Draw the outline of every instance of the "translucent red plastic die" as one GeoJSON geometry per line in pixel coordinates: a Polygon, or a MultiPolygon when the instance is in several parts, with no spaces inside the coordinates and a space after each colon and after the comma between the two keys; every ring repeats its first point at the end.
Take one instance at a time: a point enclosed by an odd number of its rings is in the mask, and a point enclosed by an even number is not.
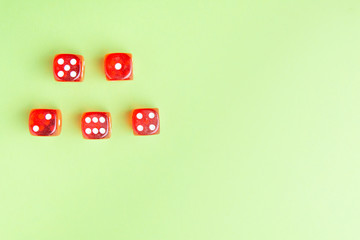
{"type": "Polygon", "coordinates": [[[29,129],[31,134],[35,136],[56,136],[60,134],[61,130],[62,123],[61,114],[60,110],[52,109],[34,109],[30,111],[29,120],[29,129]]]}
{"type": "Polygon", "coordinates": [[[104,61],[105,67],[105,73],[107,80],[132,80],[133,78],[133,66],[132,55],[128,53],[110,53],[112,54],[107,54],[104,61]]]}
{"type": "Polygon", "coordinates": [[[53,71],[54,77],[56,81],[67,82],[78,82],[83,80],[85,64],[83,56],[79,55],[69,54],[59,54],[55,56],[53,64],[53,71]]]}
{"type": "Polygon", "coordinates": [[[157,108],[146,108],[142,109],[137,109],[133,110],[132,117],[132,123],[133,131],[135,135],[150,135],[159,134],[160,129],[159,112],[157,108]]]}
{"type": "Polygon", "coordinates": [[[111,135],[111,116],[109,112],[87,112],[83,114],[81,121],[81,126],[82,134],[85,139],[102,139],[109,138],[111,135]]]}

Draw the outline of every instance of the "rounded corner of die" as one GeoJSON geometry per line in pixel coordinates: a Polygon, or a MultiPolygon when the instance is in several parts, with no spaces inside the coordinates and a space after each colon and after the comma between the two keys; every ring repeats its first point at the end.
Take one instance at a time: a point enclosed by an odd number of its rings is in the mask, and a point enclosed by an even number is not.
{"type": "Polygon", "coordinates": [[[30,129],[32,128],[29,128],[29,132],[31,136],[38,136],[30,129]]]}
{"type": "Polygon", "coordinates": [[[81,119],[84,120],[88,114],[88,112],[84,112],[81,116],[81,119]]]}
{"type": "Polygon", "coordinates": [[[55,63],[56,59],[57,59],[63,54],[55,54],[53,60],[55,63]]]}
{"type": "Polygon", "coordinates": [[[105,70],[105,76],[107,81],[113,81],[115,80],[111,78],[105,70]]]}
{"type": "Polygon", "coordinates": [[[76,57],[80,59],[78,60],[81,60],[84,64],[84,57],[83,56],[79,54],[75,54],[76,57]]]}
{"type": "Polygon", "coordinates": [[[131,53],[123,53],[131,59],[131,61],[129,62],[133,63],[133,54],[131,53]]]}
{"type": "Polygon", "coordinates": [[[33,114],[35,110],[36,111],[38,109],[31,109],[29,112],[29,116],[33,114]]]}
{"type": "Polygon", "coordinates": [[[131,69],[130,75],[123,80],[134,80],[133,72],[131,69]]]}
{"type": "Polygon", "coordinates": [[[133,125],[133,135],[136,136],[141,136],[141,134],[137,133],[133,125]]]}

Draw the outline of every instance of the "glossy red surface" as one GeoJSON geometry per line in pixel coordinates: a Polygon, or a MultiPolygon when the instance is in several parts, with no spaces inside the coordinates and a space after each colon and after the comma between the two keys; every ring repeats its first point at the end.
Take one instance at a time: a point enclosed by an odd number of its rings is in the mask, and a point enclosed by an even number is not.
{"type": "Polygon", "coordinates": [[[56,81],[69,82],[78,82],[83,80],[85,64],[84,59],[81,55],[67,54],[59,54],[55,56],[53,63],[53,71],[54,77],[56,81]]]}
{"type": "Polygon", "coordinates": [[[105,63],[105,73],[107,80],[132,80],[133,78],[133,68],[132,55],[127,53],[113,53],[105,56],[104,65],[105,63]]]}
{"type": "Polygon", "coordinates": [[[133,131],[135,135],[150,135],[159,134],[160,130],[159,112],[157,108],[146,108],[142,109],[137,109],[133,110],[132,117],[132,123],[133,131]]]}
{"type": "Polygon", "coordinates": [[[83,114],[81,121],[81,126],[82,134],[85,139],[102,139],[109,138],[111,135],[111,117],[110,113],[106,112],[87,112],[83,114]]]}
{"type": "Polygon", "coordinates": [[[29,119],[29,130],[32,135],[37,136],[56,136],[60,134],[61,130],[62,119],[61,118],[61,114],[60,110],[50,109],[34,109],[30,112],[29,119]]]}

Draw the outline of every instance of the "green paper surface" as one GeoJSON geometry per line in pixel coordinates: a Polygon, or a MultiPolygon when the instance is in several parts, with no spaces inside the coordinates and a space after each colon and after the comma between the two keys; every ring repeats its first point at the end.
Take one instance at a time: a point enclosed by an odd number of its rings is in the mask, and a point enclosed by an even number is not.
{"type": "Polygon", "coordinates": [[[113,1],[38,1],[13,1],[0,2],[0,94],[0,240],[97,240],[101,239],[146,240],[281,240],[352,240],[360,238],[360,173],[360,109],[360,2],[356,0],[287,1],[283,0],[256,1],[252,0],[113,1]],[[63,129],[59,137],[32,137],[28,129],[28,114],[32,108],[57,108],[63,112],[63,129]],[[58,53],[83,54],[86,63],[84,81],[80,83],[63,83],[55,81],[52,74],[52,59],[58,53]],[[110,111],[113,119],[112,137],[107,140],[90,141],[82,138],[79,119],[85,111],[110,111]],[[105,81],[103,57],[110,52],[130,52],[134,59],[134,81],[105,81]],[[134,136],[128,119],[132,108],[159,107],[161,133],[156,136],[134,136]]]}

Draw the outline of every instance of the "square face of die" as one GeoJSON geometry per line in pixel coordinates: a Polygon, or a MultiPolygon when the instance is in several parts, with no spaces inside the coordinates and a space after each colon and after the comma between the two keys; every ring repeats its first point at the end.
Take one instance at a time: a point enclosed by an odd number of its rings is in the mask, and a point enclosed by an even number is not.
{"type": "Polygon", "coordinates": [[[132,123],[133,131],[135,135],[150,135],[159,134],[160,130],[159,113],[158,109],[156,108],[145,108],[143,109],[137,109],[133,110],[132,119],[132,123]]]}
{"type": "Polygon", "coordinates": [[[105,139],[110,137],[111,135],[111,117],[110,113],[106,112],[87,112],[83,114],[81,121],[81,126],[82,134],[85,139],[105,139]]]}
{"type": "Polygon", "coordinates": [[[56,81],[67,82],[79,82],[83,80],[85,64],[84,59],[81,55],[67,54],[59,54],[55,56],[53,64],[53,71],[54,77],[56,81]]]}
{"type": "Polygon", "coordinates": [[[52,109],[34,109],[30,112],[29,119],[29,132],[30,130],[31,135],[38,136],[56,136],[60,134],[61,130],[62,119],[61,118],[61,114],[60,110],[52,109]]]}
{"type": "Polygon", "coordinates": [[[133,66],[132,55],[127,53],[112,53],[105,56],[104,65],[105,63],[105,73],[107,80],[132,80],[133,78],[133,66]]]}

